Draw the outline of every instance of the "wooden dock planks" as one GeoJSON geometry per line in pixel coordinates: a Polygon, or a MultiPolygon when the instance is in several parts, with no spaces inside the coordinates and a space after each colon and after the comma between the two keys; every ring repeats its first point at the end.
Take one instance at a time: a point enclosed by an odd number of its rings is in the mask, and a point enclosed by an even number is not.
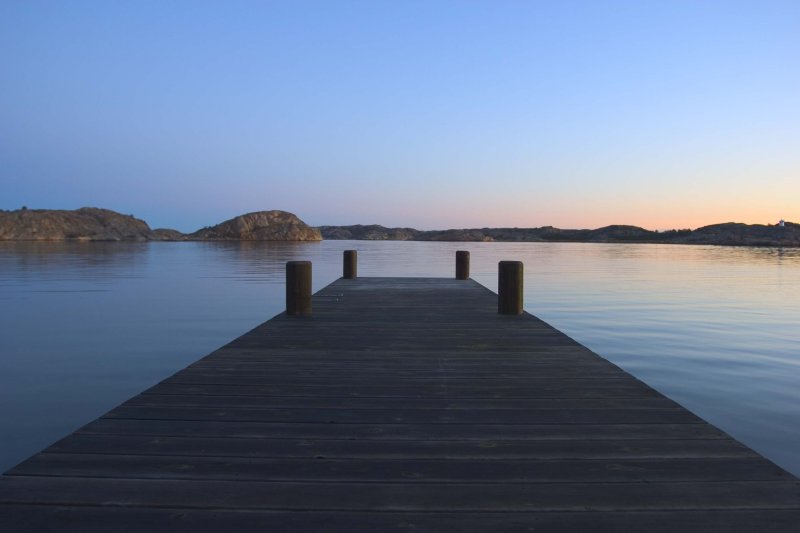
{"type": "Polygon", "coordinates": [[[313,296],[313,317],[278,316],[134,398],[7,472],[0,480],[0,530],[7,531],[605,531],[797,531],[800,520],[800,481],[534,316],[498,316],[496,295],[472,281],[419,278],[340,279],[313,296]]]}

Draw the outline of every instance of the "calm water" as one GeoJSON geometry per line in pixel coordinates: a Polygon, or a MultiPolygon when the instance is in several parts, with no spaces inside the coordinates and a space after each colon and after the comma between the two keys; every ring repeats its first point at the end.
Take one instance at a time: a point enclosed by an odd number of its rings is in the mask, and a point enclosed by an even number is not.
{"type": "Polygon", "coordinates": [[[472,254],[472,277],[496,291],[496,261],[509,259],[525,261],[526,308],[796,474],[800,470],[800,250],[642,245],[519,243],[447,243],[326,241],[321,243],[0,243],[0,472],[8,468],[123,401],[283,310],[284,262],[306,258],[313,261],[315,291],[341,275],[341,251],[359,249],[359,275],[453,276],[455,249],[469,249],[472,254]]]}

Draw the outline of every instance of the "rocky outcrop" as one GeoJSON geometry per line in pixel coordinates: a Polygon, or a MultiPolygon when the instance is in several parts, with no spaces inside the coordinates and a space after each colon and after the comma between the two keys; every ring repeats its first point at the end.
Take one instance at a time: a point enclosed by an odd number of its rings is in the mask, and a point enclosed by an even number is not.
{"type": "Polygon", "coordinates": [[[12,211],[0,211],[0,240],[76,240],[99,241],[140,241],[153,239],[152,232],[147,223],[130,215],[124,215],[110,210],[86,207],[76,210],[39,210],[23,209],[12,211]]]}
{"type": "Polygon", "coordinates": [[[320,226],[319,229],[324,239],[339,240],[417,240],[422,231],[410,228],[389,228],[379,225],[362,225],[341,226],[320,226]]]}
{"type": "Polygon", "coordinates": [[[250,213],[233,218],[212,227],[206,227],[187,236],[187,240],[235,240],[258,241],[318,241],[323,239],[319,230],[308,226],[294,214],[283,211],[274,210],[250,213]]]}
{"type": "Polygon", "coordinates": [[[589,238],[592,242],[644,242],[654,240],[658,233],[638,227],[627,225],[612,225],[590,231],[589,238]]]}
{"type": "Polygon", "coordinates": [[[467,229],[448,229],[450,230],[432,231],[424,232],[423,238],[419,240],[434,241],[457,242],[490,242],[495,240],[494,236],[489,235],[487,230],[467,229]]]}
{"type": "Polygon", "coordinates": [[[675,241],[690,244],[709,244],[755,246],[771,246],[775,247],[786,246],[796,247],[800,245],[800,224],[786,222],[784,226],[776,225],[750,225],[738,223],[727,223],[711,225],[699,228],[675,241]]]}
{"type": "Polygon", "coordinates": [[[165,228],[158,228],[151,231],[151,240],[166,241],[177,241],[186,240],[186,235],[181,232],[177,230],[165,228]]]}
{"type": "Polygon", "coordinates": [[[216,226],[204,228],[190,235],[184,234],[176,230],[161,228],[153,230],[142,220],[110,210],[86,207],[75,210],[31,210],[25,208],[13,211],[0,211],[0,240],[34,240],[131,241],[236,240],[315,241],[322,240],[319,231],[308,226],[293,214],[282,211],[266,211],[246,214],[224,222],[216,226]]]}

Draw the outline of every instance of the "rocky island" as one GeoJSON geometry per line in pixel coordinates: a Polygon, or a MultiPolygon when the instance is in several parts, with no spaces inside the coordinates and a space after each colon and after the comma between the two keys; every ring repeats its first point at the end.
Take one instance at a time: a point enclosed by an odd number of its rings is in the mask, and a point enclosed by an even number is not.
{"type": "Polygon", "coordinates": [[[157,230],[151,230],[147,223],[130,215],[125,215],[106,209],[85,207],[75,210],[20,209],[13,211],[0,211],[0,240],[79,240],[128,241],[161,240],[168,235],[157,230]]]}
{"type": "Polygon", "coordinates": [[[207,227],[186,236],[184,240],[236,240],[259,241],[318,241],[323,239],[318,229],[310,227],[293,214],[283,211],[273,210],[250,213],[236,217],[212,227],[207,227]]]}
{"type": "Polygon", "coordinates": [[[196,240],[254,240],[277,241],[317,241],[322,239],[319,230],[310,227],[292,213],[276,210],[251,213],[237,217],[212,227],[204,228],[188,235],[172,229],[151,229],[147,223],[130,215],[126,215],[107,209],[85,207],[75,210],[22,209],[11,211],[0,211],[0,240],[57,241],[67,240],[88,241],[173,241],[196,240]]]}

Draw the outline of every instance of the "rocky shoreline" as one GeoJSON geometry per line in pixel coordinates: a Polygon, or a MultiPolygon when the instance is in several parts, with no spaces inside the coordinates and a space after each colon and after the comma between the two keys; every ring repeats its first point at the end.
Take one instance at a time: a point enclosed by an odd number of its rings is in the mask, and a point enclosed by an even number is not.
{"type": "Polygon", "coordinates": [[[0,240],[27,241],[192,241],[226,240],[301,241],[320,241],[322,237],[318,229],[310,227],[292,213],[277,210],[248,213],[209,227],[187,234],[171,229],[151,229],[147,223],[130,215],[124,215],[111,210],[87,207],[75,210],[31,210],[25,208],[13,211],[0,211],[0,240]]]}
{"type": "Polygon", "coordinates": [[[769,225],[731,223],[715,224],[692,230],[651,231],[640,227],[625,225],[614,225],[596,229],[561,229],[550,226],[535,228],[483,228],[436,230],[419,230],[407,227],[391,228],[377,225],[323,226],[316,228],[308,225],[292,213],[278,210],[253,212],[187,234],[171,229],[151,229],[145,221],[107,209],[87,207],[75,210],[22,209],[11,211],[0,211],[0,241],[210,241],[295,241],[346,240],[380,240],[478,242],[565,242],[694,244],[783,247],[800,247],[800,224],[792,223],[769,225]]]}

